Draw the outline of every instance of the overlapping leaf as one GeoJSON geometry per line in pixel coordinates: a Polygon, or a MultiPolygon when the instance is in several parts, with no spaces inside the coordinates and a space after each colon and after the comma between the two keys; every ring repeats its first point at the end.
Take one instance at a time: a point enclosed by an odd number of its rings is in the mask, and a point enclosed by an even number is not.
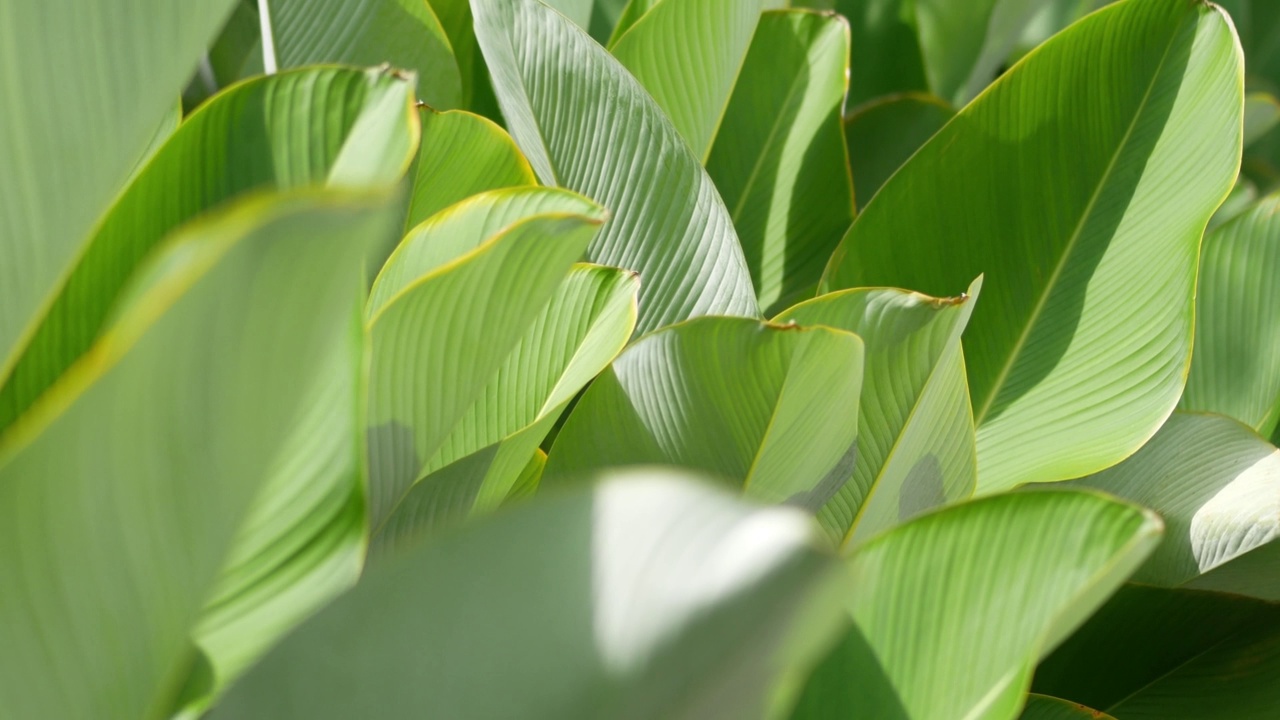
{"type": "Polygon", "coordinates": [[[8,375],[19,351],[98,221],[121,189],[227,14],[235,0],[195,0],[179,4],[164,0],[139,0],[121,5],[88,7],[78,0],[4,0],[0,5],[0,40],[7,70],[0,79],[0,96],[6,109],[0,115],[0,242],[0,382],[8,375]]]}
{"type": "Polygon", "coordinates": [[[374,287],[368,310],[372,347],[368,417],[370,515],[374,527],[380,526],[425,470],[542,312],[608,214],[601,207],[565,190],[533,188],[494,192],[454,207],[416,229],[393,255],[374,287]]]}
{"type": "MultiPolygon", "coordinates": [[[[541,442],[574,396],[620,352],[634,329],[638,283],[630,272],[597,266],[579,265],[572,270],[480,394],[422,470],[424,477],[416,482],[381,527],[375,529],[375,549],[404,544],[412,538],[474,512],[492,509],[505,500],[520,482],[522,473],[541,473],[542,458],[535,461],[536,468],[528,467],[541,442]]],[[[524,482],[536,484],[538,477],[527,477],[524,482]]]]}
{"type": "Polygon", "coordinates": [[[1100,489],[1159,511],[1168,526],[1167,539],[1135,577],[1137,581],[1167,587],[1187,586],[1280,601],[1280,490],[1280,451],[1234,419],[1216,415],[1176,412],[1144,447],[1120,465],[1069,484],[1100,489]]]}
{"type": "Polygon", "coordinates": [[[774,321],[827,326],[857,333],[865,343],[865,374],[858,415],[858,453],[852,478],[818,514],[823,526],[845,544],[859,543],[933,506],[967,497],[976,484],[976,457],[972,416],[965,378],[960,339],[982,283],[975,281],[967,295],[941,299],[894,289],[861,289],[832,293],[801,304],[780,314],[774,321]]]}
{"type": "Polygon", "coordinates": [[[195,659],[189,637],[232,546],[237,529],[270,476],[295,420],[307,410],[306,394],[326,368],[325,356],[346,344],[360,290],[361,241],[388,228],[387,199],[313,192],[246,202],[183,229],[135,281],[105,334],[58,388],[4,435],[0,447],[0,584],[9,589],[0,610],[0,706],[15,717],[168,717],[187,666],[195,659]]]}
{"type": "Polygon", "coordinates": [[[851,478],[857,450],[858,401],[863,379],[863,343],[855,334],[826,328],[773,325],[743,318],[702,318],[661,330],[636,341],[587,389],[554,441],[543,480],[544,485],[569,482],[608,467],[657,464],[677,465],[705,472],[766,502],[787,502],[817,511],[851,478]]]}
{"type": "Polygon", "coordinates": [[[1280,193],[1267,196],[1204,238],[1197,297],[1196,342],[1186,389],[1180,404],[1184,409],[1215,412],[1234,417],[1267,437],[1280,422],[1280,287],[1276,282],[1280,269],[1280,193]]]}
{"type": "Polygon", "coordinates": [[[463,111],[436,112],[428,108],[421,108],[422,134],[406,225],[412,228],[447,207],[479,193],[503,188],[537,184],[532,169],[512,140],[501,128],[486,118],[463,111]]]}
{"type": "Polygon", "coordinates": [[[493,77],[494,87],[511,133],[544,185],[568,187],[607,206],[613,215],[586,252],[590,261],[640,272],[642,282],[638,326],[640,333],[699,315],[758,315],[751,279],[728,212],[705,171],[650,96],[626,70],[573,23],[536,0],[473,0],[476,33],[493,77]]]}
{"type": "Polygon", "coordinates": [[[853,575],[848,605],[855,625],[811,678],[793,718],[867,717],[920,720],[1009,720],[1018,716],[1037,659],[1064,639],[1114,591],[1160,540],[1160,522],[1153,514],[1090,492],[1050,491],[1000,495],[941,510],[894,529],[858,549],[849,560],[853,575]]]}
{"type": "Polygon", "coordinates": [[[1028,697],[1027,704],[1020,716],[1020,720],[1116,720],[1111,716],[1076,703],[1043,695],[1033,694],[1028,697]]]}
{"type": "Polygon", "coordinates": [[[62,284],[60,291],[0,394],[0,429],[12,422],[90,346],[135,268],[167,233],[189,219],[237,195],[258,188],[287,188],[324,184],[340,186],[395,183],[409,163],[418,128],[411,109],[412,84],[384,72],[328,68],[288,72],[240,84],[195,112],[146,166],[113,207],[62,284]]]}
{"type": "Polygon", "coordinates": [[[947,103],[930,95],[918,93],[905,93],[874,100],[855,109],[844,119],[844,130],[848,147],[854,186],[860,209],[864,207],[894,172],[954,116],[955,112],[947,103]]]}
{"type": "Polygon", "coordinates": [[[430,3],[424,0],[268,0],[275,51],[279,67],[285,68],[324,63],[336,63],[359,66],[389,65],[394,68],[415,72],[417,79],[417,96],[435,108],[443,110],[459,107],[463,99],[460,73],[450,42],[430,3]]]}
{"type": "Polygon", "coordinates": [[[1197,252],[1202,229],[1233,183],[1239,163],[1242,92],[1240,51],[1227,18],[1214,6],[1188,0],[1125,0],[1085,18],[1032,53],[953,119],[884,185],[855,223],[827,269],[826,288],[890,285],[940,295],[953,294],[974,276],[985,272],[984,298],[965,336],[966,359],[978,430],[979,491],[992,491],[1029,481],[1049,481],[1081,476],[1123,460],[1153,434],[1178,401],[1190,353],[1197,252]]]}
{"type": "Polygon", "coordinates": [[[651,473],[611,479],[596,488],[542,497],[428,546],[418,547],[373,570],[361,585],[287,639],[237,686],[214,713],[213,718],[325,719],[363,716],[372,708],[390,716],[546,719],[764,717],[780,702],[795,675],[810,663],[839,614],[833,563],[814,551],[815,532],[801,512],[783,508],[756,509],[671,474],[651,473]]]}
{"type": "Polygon", "coordinates": [[[770,314],[813,293],[825,262],[854,217],[853,189],[839,120],[847,84],[849,40],[847,24],[837,16],[795,11],[763,13],[705,165],[728,207],[742,245],[760,306],[770,314]]]}

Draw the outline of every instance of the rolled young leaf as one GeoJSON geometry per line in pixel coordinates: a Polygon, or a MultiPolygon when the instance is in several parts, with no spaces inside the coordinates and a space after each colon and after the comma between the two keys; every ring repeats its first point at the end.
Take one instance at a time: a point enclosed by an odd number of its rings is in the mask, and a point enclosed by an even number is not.
{"type": "Polygon", "coordinates": [[[813,294],[827,259],[852,221],[854,213],[853,190],[839,119],[847,85],[849,46],[848,26],[839,16],[797,11],[763,13],[717,134],[705,167],[726,203],[741,242],[760,306],[770,314],[813,294]]]}
{"type": "Polygon", "coordinates": [[[338,186],[393,185],[411,161],[419,126],[412,110],[412,84],[386,71],[322,68],[286,72],[245,82],[213,98],[187,119],[117,201],[62,284],[58,294],[9,379],[0,390],[0,430],[13,421],[94,342],[126,281],[166,234],[188,220],[240,194],[259,188],[291,188],[325,184],[338,186]]]}
{"type": "Polygon", "coordinates": [[[551,189],[497,191],[529,201],[513,203],[528,210],[514,221],[488,224],[490,206],[484,195],[446,211],[447,220],[467,231],[440,234],[450,243],[416,242],[412,234],[388,262],[376,284],[367,310],[372,344],[368,416],[370,518],[372,527],[379,527],[427,469],[429,463],[528,331],[608,215],[601,207],[568,191],[551,189]],[[577,206],[577,212],[546,208],[553,202],[577,206]]]}
{"type": "Polygon", "coordinates": [[[851,546],[935,506],[968,497],[975,487],[977,469],[972,413],[965,381],[961,337],[981,287],[981,278],[971,285],[968,294],[953,298],[934,298],[896,289],[857,289],[827,294],[782,312],[774,321],[833,327],[856,333],[865,343],[865,372],[858,416],[858,453],[852,479],[820,510],[819,519],[843,546],[851,546]]]}
{"type": "Polygon", "coordinates": [[[1280,422],[1280,291],[1275,280],[1280,270],[1280,193],[1272,193],[1206,236],[1203,243],[1199,289],[1196,298],[1197,315],[1195,347],[1186,389],[1179,406],[1185,409],[1221,413],[1235,418],[1268,437],[1280,422]]]}
{"type": "Polygon", "coordinates": [[[1234,182],[1241,152],[1242,57],[1229,21],[1216,6],[1194,0],[1123,0],[1085,18],[1028,55],[946,125],[888,181],[855,222],[827,269],[825,289],[885,285],[945,296],[985,272],[984,296],[965,335],[966,360],[978,431],[979,492],[991,492],[1026,482],[1063,480],[1095,472],[1127,457],[1152,435],[1176,405],[1190,358],[1198,248],[1203,228],[1234,182]]]}
{"type": "Polygon", "coordinates": [[[136,278],[104,335],[58,386],[0,439],[0,585],[22,590],[0,606],[0,706],[17,717],[166,717],[195,655],[190,638],[244,520],[271,473],[329,353],[346,340],[362,289],[360,265],[364,241],[390,228],[390,196],[311,191],[284,196],[258,195],[182,228],[136,278]]]}
{"type": "Polygon", "coordinates": [[[1167,538],[1147,564],[1135,574],[1135,581],[1167,587],[1187,586],[1280,601],[1280,502],[1280,451],[1234,419],[1216,415],[1176,412],[1142,449],[1115,467],[1068,484],[1099,489],[1158,511],[1167,523],[1167,538]]]}
{"type": "Polygon", "coordinates": [[[1094,611],[1150,553],[1160,539],[1160,520],[1152,513],[1093,492],[1045,491],[998,495],[936,511],[889,531],[856,550],[850,558],[852,591],[846,603],[854,623],[844,640],[811,677],[793,719],[869,716],[891,720],[1011,720],[1017,718],[1037,660],[1058,644],[1094,611]]]}
{"type": "Polygon", "coordinates": [[[608,467],[659,464],[675,465],[702,471],[751,497],[768,502],[788,502],[817,512],[852,476],[857,451],[858,405],[863,373],[863,342],[851,333],[827,328],[769,324],[742,318],[702,318],[661,330],[636,341],[592,384],[574,408],[550,450],[543,486],[573,482],[608,467]]]}
{"type": "Polygon", "coordinates": [[[572,22],[536,0],[473,0],[476,33],[493,77],[493,83],[509,129],[544,185],[568,187],[606,206],[613,215],[585,254],[588,261],[640,272],[641,283],[638,332],[643,333],[671,323],[702,315],[758,316],[754,288],[729,215],[706,172],[650,96],[628,72],[572,22]]]}
{"type": "Polygon", "coordinates": [[[213,713],[211,718],[334,719],[366,716],[372,707],[391,717],[526,718],[533,720],[765,718],[820,651],[839,618],[837,565],[816,551],[817,533],[801,512],[782,508],[755,508],[668,470],[616,474],[598,486],[542,496],[401,555],[371,571],[360,585],[287,639],[237,685],[213,713]]]}
{"type": "Polygon", "coordinates": [[[167,0],[140,0],[113,7],[87,6],[80,0],[0,1],[0,46],[5,49],[7,71],[0,79],[0,169],[0,299],[0,383],[7,377],[17,356],[98,222],[122,188],[211,41],[236,0],[195,0],[178,4],[167,0]],[[86,122],[85,109],[91,109],[92,122],[86,122]]]}

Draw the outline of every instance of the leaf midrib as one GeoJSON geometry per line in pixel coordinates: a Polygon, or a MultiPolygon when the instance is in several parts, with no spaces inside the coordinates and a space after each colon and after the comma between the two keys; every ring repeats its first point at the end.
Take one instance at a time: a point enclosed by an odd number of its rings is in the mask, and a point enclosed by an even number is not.
{"type": "Polygon", "coordinates": [[[1007,359],[990,388],[981,408],[975,413],[974,420],[975,427],[981,426],[1006,383],[1009,375],[1026,345],[1032,330],[1038,323],[1039,318],[1081,236],[1086,225],[1093,215],[1094,208],[1104,189],[1108,186],[1119,159],[1129,144],[1139,119],[1145,114],[1153,90],[1163,73],[1171,50],[1181,31],[1181,26],[1171,36],[1152,77],[1124,135],[1115,150],[1062,253],[1007,359]]]}

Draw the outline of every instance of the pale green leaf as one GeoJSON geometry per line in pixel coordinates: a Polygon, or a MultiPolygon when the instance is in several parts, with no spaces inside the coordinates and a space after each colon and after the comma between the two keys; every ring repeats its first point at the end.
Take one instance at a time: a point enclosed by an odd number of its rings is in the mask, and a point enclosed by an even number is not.
{"type": "Polygon", "coordinates": [[[1280,283],[1280,192],[1269,195],[1204,237],[1196,306],[1195,347],[1185,393],[1179,405],[1185,409],[1220,413],[1236,418],[1268,437],[1280,420],[1280,283]]]}
{"type": "Polygon", "coordinates": [[[510,718],[537,720],[764,718],[814,658],[839,617],[837,566],[815,551],[816,533],[802,513],[786,508],[755,508],[670,472],[650,471],[611,478],[597,487],[539,497],[378,565],[355,589],[287,639],[241,681],[213,714],[213,718],[288,720],[367,717],[373,708],[385,717],[510,718]]]}
{"type": "Polygon", "coordinates": [[[14,591],[0,607],[0,707],[15,718],[165,718],[195,657],[190,637],[235,540],[236,532],[268,480],[328,354],[345,345],[361,290],[362,243],[390,227],[387,196],[365,197],[314,191],[297,195],[256,197],[183,228],[141,273],[107,332],[57,387],[0,438],[0,585],[14,591]]]}
{"type": "Polygon", "coordinates": [[[233,5],[235,0],[137,0],[125,3],[86,3],[81,0],[0,0],[0,106],[0,258],[0,378],[2,382],[95,227],[123,186],[233,5]]]}
{"type": "Polygon", "coordinates": [[[706,167],[728,207],[743,248],[761,308],[772,314],[791,303],[812,296],[825,263],[854,217],[853,191],[839,119],[847,83],[849,43],[848,25],[837,16],[790,11],[764,13],[756,30],[723,121],[716,134],[706,167]]]}
{"type": "Polygon", "coordinates": [[[487,118],[463,111],[436,112],[428,108],[421,108],[422,134],[405,228],[412,228],[447,207],[481,192],[503,188],[538,184],[532,169],[507,133],[487,118]]]}
{"type": "Polygon", "coordinates": [[[1241,143],[1242,58],[1228,19],[1214,5],[1188,0],[1124,0],[1091,15],[1049,41],[1010,70],[936,134],[882,188],[856,221],[833,258],[824,280],[827,289],[884,285],[909,288],[940,296],[952,293],[985,272],[984,298],[967,330],[964,345],[977,426],[980,493],[1034,481],[1062,480],[1095,472],[1127,457],[1157,430],[1180,397],[1190,358],[1198,248],[1203,229],[1235,180],[1241,143]]]}
{"type": "Polygon", "coordinates": [[[759,315],[750,275],[729,214],[707,174],[645,89],[613,58],[570,21],[536,0],[474,0],[475,26],[510,131],[544,185],[568,187],[606,206],[613,215],[589,248],[586,257],[591,262],[638,271],[642,280],[637,332],[646,332],[678,321],[702,315],[759,315]]]}
{"type": "Polygon", "coordinates": [[[861,547],[850,558],[853,588],[848,604],[855,625],[811,679],[794,718],[866,717],[881,720],[1011,720],[1019,714],[1037,659],[1057,645],[1097,608],[1160,541],[1160,521],[1154,514],[1099,494],[1074,491],[1045,491],[999,495],[940,510],[896,528],[861,547]]]}
{"type": "Polygon", "coordinates": [[[930,95],[918,93],[904,93],[877,99],[856,108],[844,120],[844,128],[852,171],[853,181],[860,209],[865,206],[899,167],[953,117],[956,112],[947,103],[930,95]]]}
{"type": "MultiPolygon", "coordinates": [[[[626,344],[634,328],[638,282],[631,272],[580,264],[572,270],[485,387],[421,471],[424,476],[414,484],[380,528],[375,528],[375,550],[406,544],[411,538],[498,506],[512,493],[523,472],[534,472],[528,466],[544,437],[575,395],[610,363],[626,344]]],[[[541,474],[541,461],[535,471],[541,474]]]]}
{"type": "Polygon", "coordinates": [[[744,318],[703,318],[660,330],[633,343],[591,386],[575,406],[550,451],[542,485],[565,484],[607,467],[656,464],[683,466],[704,472],[765,502],[787,502],[816,511],[851,477],[857,449],[858,401],[862,383],[863,341],[845,331],[768,324],[744,318]]]}
{"type": "Polygon", "coordinates": [[[856,544],[934,506],[969,497],[975,487],[977,470],[973,423],[964,371],[961,337],[981,287],[979,279],[972,284],[967,295],[940,299],[895,289],[857,289],[820,296],[781,313],[774,321],[834,327],[859,334],[865,344],[865,374],[858,415],[858,454],[852,478],[820,511],[820,522],[844,544],[856,544]]]}
{"type": "Polygon", "coordinates": [[[1159,511],[1168,527],[1166,540],[1134,579],[1138,581],[1166,587],[1188,586],[1280,601],[1280,490],[1280,451],[1234,419],[1217,415],[1176,412],[1147,444],[1118,466],[1068,484],[1099,489],[1159,511]]]}
{"type": "Polygon", "coordinates": [[[292,188],[326,184],[335,186],[392,185],[409,165],[418,130],[409,83],[385,72],[325,68],[291,71],[242,83],[209,101],[189,117],[145,167],[112,208],[61,285],[57,297],[0,392],[0,429],[8,425],[36,400],[94,341],[135,268],[170,231],[192,218],[240,194],[260,188],[292,188]]]}
{"type": "Polygon", "coordinates": [[[368,430],[370,518],[377,528],[422,475],[435,455],[543,310],[608,215],[603,209],[566,191],[550,189],[496,192],[556,195],[583,208],[580,212],[540,211],[532,202],[529,214],[518,220],[484,226],[489,207],[481,201],[446,211],[452,221],[473,229],[470,239],[460,232],[457,239],[469,243],[455,244],[446,257],[433,256],[429,242],[421,255],[409,244],[417,242],[411,235],[388,263],[385,275],[399,266],[420,271],[379,278],[369,305],[372,354],[369,385],[368,430]]]}

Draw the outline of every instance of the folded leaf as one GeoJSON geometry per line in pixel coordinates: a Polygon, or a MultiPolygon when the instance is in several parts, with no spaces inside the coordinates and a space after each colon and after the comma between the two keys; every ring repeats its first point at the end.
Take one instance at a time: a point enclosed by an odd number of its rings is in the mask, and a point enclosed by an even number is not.
{"type": "Polygon", "coordinates": [[[476,33],[493,77],[494,88],[511,132],[544,185],[568,187],[606,206],[613,215],[586,252],[588,261],[640,272],[641,282],[638,333],[690,318],[705,315],[758,316],[755,293],[729,214],[705,171],[650,96],[622,66],[570,21],[536,0],[473,0],[476,33]]]}
{"type": "Polygon", "coordinates": [[[372,346],[368,417],[370,518],[372,527],[378,527],[422,476],[430,462],[541,313],[608,214],[603,209],[567,191],[550,189],[498,191],[525,196],[537,193],[580,206],[581,212],[539,211],[534,204],[522,219],[485,226],[488,208],[484,196],[446,212],[454,223],[469,227],[470,233],[453,233],[453,243],[442,258],[428,242],[420,255],[412,235],[390,260],[374,288],[368,311],[372,346]],[[392,277],[397,266],[417,270],[392,277]]]}
{"type": "MultiPolygon", "coordinates": [[[[493,509],[503,502],[517,485],[544,437],[575,395],[619,354],[634,329],[638,283],[631,272],[580,264],[572,270],[479,395],[423,469],[424,478],[419,479],[376,533],[374,550],[403,545],[411,539],[467,517],[471,513],[493,509]]],[[[541,474],[541,460],[535,472],[541,474]]]]}
{"type": "Polygon", "coordinates": [[[736,318],[705,318],[658,331],[632,344],[587,390],[556,437],[543,479],[543,486],[572,482],[607,467],[659,464],[674,465],[700,470],[749,495],[767,502],[787,502],[817,512],[851,477],[857,450],[858,400],[862,383],[863,344],[856,335],[838,330],[771,324],[736,318]]]}
{"type": "Polygon", "coordinates": [[[362,718],[373,708],[390,717],[525,718],[532,720],[751,718],[766,716],[797,674],[810,664],[839,617],[833,562],[815,552],[816,533],[801,512],[780,508],[754,508],[672,473],[653,471],[612,478],[595,488],[543,496],[375,567],[356,589],[289,637],[239,683],[212,714],[213,719],[362,718]]]}
{"type": "Polygon", "coordinates": [[[1179,406],[1185,409],[1221,413],[1237,419],[1268,437],[1280,420],[1280,289],[1275,281],[1280,269],[1280,192],[1265,197],[1204,238],[1197,298],[1196,340],[1187,387],[1179,406]]]}
{"type": "Polygon", "coordinates": [[[0,604],[0,706],[15,717],[161,717],[171,710],[187,667],[196,657],[189,638],[233,545],[237,529],[264,488],[327,355],[349,336],[353,309],[361,293],[362,241],[389,228],[389,198],[315,192],[249,199],[181,229],[133,283],[109,329],[60,384],[0,439],[0,586],[21,591],[0,604]]]}
{"type": "Polygon", "coordinates": [[[245,82],[210,100],[188,119],[143,169],[107,215],[71,271],[0,394],[0,430],[12,422],[91,346],[134,270],[170,231],[192,218],[240,194],[263,188],[291,188],[325,184],[337,186],[387,185],[397,182],[410,161],[418,128],[411,109],[412,84],[385,72],[327,68],[286,72],[245,82]]]}
{"type": "Polygon", "coordinates": [[[895,289],[859,289],[827,294],[781,313],[774,321],[833,327],[858,334],[865,343],[865,374],[858,415],[858,454],[852,478],[818,513],[823,525],[844,545],[857,544],[931,507],[971,496],[976,482],[976,456],[973,427],[960,340],[982,283],[979,279],[970,286],[969,295],[940,299],[895,289]]]}
{"type": "Polygon", "coordinates": [[[708,158],[706,168],[729,209],[743,248],[760,306],[771,314],[791,303],[812,296],[826,261],[854,218],[853,192],[839,118],[847,84],[849,41],[847,24],[835,15],[790,11],[763,13],[708,158]]]}
{"type": "Polygon", "coordinates": [[[0,79],[0,95],[6,108],[0,114],[0,296],[0,383],[7,377],[18,354],[97,223],[122,188],[207,47],[236,0],[194,0],[177,4],[169,0],[139,0],[108,8],[103,6],[86,7],[82,0],[0,1],[0,47],[4,47],[6,71],[0,79]]]}
{"type": "Polygon", "coordinates": [[[1166,540],[1135,577],[1136,581],[1167,587],[1187,586],[1280,601],[1280,500],[1280,451],[1239,422],[1223,416],[1177,412],[1143,448],[1118,466],[1068,484],[1099,489],[1159,511],[1168,528],[1166,540]]]}
{"type": "Polygon", "coordinates": [[[811,678],[793,718],[865,717],[920,720],[1011,720],[1018,717],[1037,659],[1057,645],[1096,609],[1152,550],[1160,539],[1160,521],[1154,514],[1093,492],[1049,491],[999,495],[940,510],[898,527],[859,548],[850,559],[854,587],[847,604],[855,626],[811,678]]]}
{"type": "Polygon", "coordinates": [[[1095,472],[1127,457],[1160,427],[1180,396],[1190,355],[1198,246],[1203,228],[1234,182],[1239,162],[1242,91],[1240,50],[1229,21],[1215,5],[1189,0],[1124,0],[1087,17],[1028,55],[936,134],[881,189],[852,226],[827,269],[825,288],[895,285],[941,296],[952,293],[985,272],[984,295],[965,336],[966,359],[978,430],[979,492],[990,492],[1031,481],[1056,481],[1095,472]]]}

